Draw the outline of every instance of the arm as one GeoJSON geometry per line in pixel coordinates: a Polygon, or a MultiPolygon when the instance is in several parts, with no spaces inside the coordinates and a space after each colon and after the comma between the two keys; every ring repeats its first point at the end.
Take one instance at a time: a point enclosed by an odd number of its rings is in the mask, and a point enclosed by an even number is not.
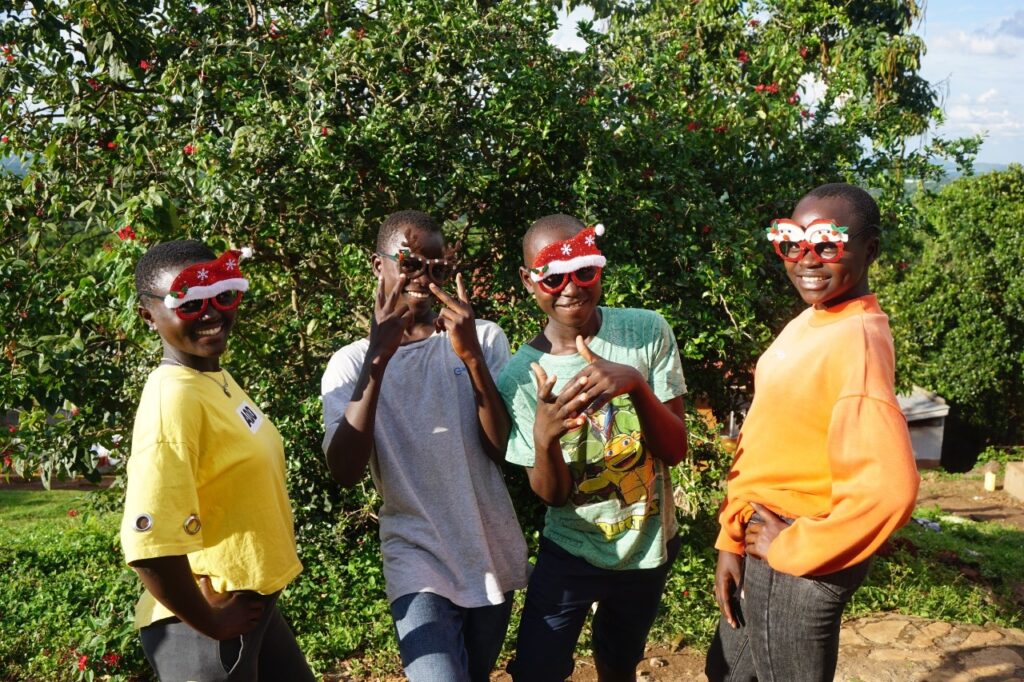
{"type": "Polygon", "coordinates": [[[476,331],[475,317],[460,272],[456,278],[458,299],[452,297],[435,284],[430,284],[431,291],[445,306],[439,313],[438,321],[448,332],[454,351],[466,367],[469,373],[474,392],[481,445],[489,458],[499,465],[503,462],[510,429],[510,422],[502,400],[485,360],[476,331]]]}
{"type": "Polygon", "coordinates": [[[743,556],[724,550],[719,550],[715,574],[714,591],[715,599],[724,618],[732,628],[737,628],[737,622],[732,609],[732,600],[736,589],[742,584],[743,568],[743,556]]]}
{"type": "Polygon", "coordinates": [[[568,500],[572,485],[571,474],[563,457],[560,438],[571,429],[579,427],[585,418],[578,416],[561,396],[556,397],[551,394],[558,377],[553,375],[548,377],[544,369],[537,363],[531,363],[537,388],[537,402],[533,433],[535,457],[534,466],[526,469],[531,488],[548,506],[563,506],[568,500]]]}
{"type": "Polygon", "coordinates": [[[265,607],[264,601],[253,595],[244,593],[219,595],[210,588],[208,578],[201,576],[197,585],[186,556],[178,555],[138,560],[131,564],[147,590],[162,604],[188,625],[205,635],[217,640],[230,639],[251,631],[257,624],[265,607]]]}
{"type": "Polygon", "coordinates": [[[378,281],[374,315],[371,324],[369,348],[351,398],[346,407],[343,416],[325,452],[332,477],[343,487],[354,486],[362,477],[374,447],[374,431],[376,412],[382,380],[388,363],[400,345],[404,334],[413,321],[413,314],[406,306],[396,304],[406,278],[402,274],[393,289],[385,298],[382,283],[378,281]]]}
{"type": "Polygon", "coordinates": [[[870,557],[886,539],[908,519],[915,503],[919,480],[904,417],[894,402],[869,397],[853,396],[838,400],[833,410],[828,437],[828,454],[832,477],[832,508],[827,516],[820,518],[800,518],[779,533],[766,548],[765,555],[772,568],[792,575],[825,574],[856,564],[870,557]]]}
{"type": "Polygon", "coordinates": [[[559,397],[569,404],[584,404],[588,413],[596,412],[616,396],[628,393],[635,406],[643,428],[645,441],[652,454],[670,466],[677,464],[687,455],[687,434],[685,422],[683,397],[677,397],[663,403],[656,396],[645,378],[636,368],[608,361],[596,355],[586,344],[582,336],[578,336],[576,342],[580,353],[588,363],[564,389],[559,397]]]}

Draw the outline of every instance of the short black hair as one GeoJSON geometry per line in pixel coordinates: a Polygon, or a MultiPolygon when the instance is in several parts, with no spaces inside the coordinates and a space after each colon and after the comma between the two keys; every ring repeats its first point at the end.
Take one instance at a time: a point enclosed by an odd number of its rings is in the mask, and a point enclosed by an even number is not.
{"type": "Polygon", "coordinates": [[[804,198],[820,198],[838,197],[844,199],[852,209],[854,214],[860,219],[862,228],[881,231],[881,218],[879,208],[875,200],[868,192],[861,188],[851,184],[839,182],[824,184],[808,192],[804,198]]]}
{"type": "Polygon", "coordinates": [[[138,294],[152,291],[158,279],[162,273],[173,268],[180,270],[192,264],[217,259],[214,253],[205,243],[195,240],[175,240],[154,245],[139,259],[134,272],[136,290],[138,294]]]}
{"type": "Polygon", "coordinates": [[[525,262],[527,244],[528,244],[538,235],[550,229],[555,229],[561,231],[567,231],[578,232],[586,227],[584,223],[575,217],[565,214],[551,214],[540,218],[533,222],[524,234],[522,242],[525,262]]]}
{"type": "Polygon", "coordinates": [[[388,215],[379,227],[376,242],[376,251],[381,254],[389,247],[398,233],[406,228],[412,227],[417,228],[429,233],[442,233],[441,226],[430,216],[422,211],[414,210],[401,210],[388,215]]]}

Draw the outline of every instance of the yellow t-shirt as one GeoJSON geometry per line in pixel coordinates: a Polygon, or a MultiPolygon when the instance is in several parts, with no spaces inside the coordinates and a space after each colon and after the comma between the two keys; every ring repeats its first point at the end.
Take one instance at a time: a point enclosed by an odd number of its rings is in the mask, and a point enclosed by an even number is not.
{"type": "MultiPolygon", "coordinates": [[[[151,372],[143,391],[134,426],[131,457],[128,462],[126,499],[120,534],[126,561],[186,554],[194,574],[208,576],[216,592],[250,590],[269,595],[283,588],[302,570],[295,548],[292,512],[286,490],[283,445],[279,432],[226,371],[230,398],[221,390],[221,372],[201,374],[185,367],[162,366],[151,372]]],[[[140,628],[173,614],[145,590],[136,608],[135,625],[140,628]]]]}

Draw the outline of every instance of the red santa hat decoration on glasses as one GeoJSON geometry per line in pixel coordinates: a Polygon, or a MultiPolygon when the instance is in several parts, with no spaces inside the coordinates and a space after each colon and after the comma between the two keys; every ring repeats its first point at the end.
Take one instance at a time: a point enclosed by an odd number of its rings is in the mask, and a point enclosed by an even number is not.
{"type": "Polygon", "coordinates": [[[596,237],[604,234],[605,229],[602,224],[596,224],[582,230],[570,239],[551,243],[538,252],[530,269],[530,277],[533,281],[538,282],[552,275],[569,273],[587,267],[604,268],[606,259],[596,245],[596,237]]]}
{"type": "Polygon", "coordinates": [[[229,291],[244,292],[248,290],[248,281],[242,276],[239,265],[240,260],[248,254],[243,251],[229,250],[213,261],[194,264],[182,270],[175,278],[168,293],[164,299],[164,304],[171,309],[176,309],[190,301],[214,298],[220,294],[229,291]]]}

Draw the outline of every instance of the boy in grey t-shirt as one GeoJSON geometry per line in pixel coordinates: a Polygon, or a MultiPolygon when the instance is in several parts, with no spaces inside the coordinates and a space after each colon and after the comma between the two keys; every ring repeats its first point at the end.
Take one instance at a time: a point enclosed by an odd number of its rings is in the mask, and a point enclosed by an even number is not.
{"type": "Polygon", "coordinates": [[[442,290],[451,273],[440,228],[428,215],[414,210],[390,215],[380,227],[372,266],[379,279],[370,336],[340,349],[330,360],[321,384],[325,426],[324,449],[333,477],[345,487],[362,479],[367,465],[383,501],[379,514],[386,589],[397,631],[401,656],[409,680],[486,681],[501,649],[511,609],[513,591],[526,585],[528,552],[498,464],[502,463],[510,424],[493,379],[509,359],[509,344],[498,325],[475,319],[460,275],[456,277],[457,297],[442,290]],[[438,313],[433,310],[435,300],[444,305],[438,313]]]}
{"type": "Polygon", "coordinates": [[[506,459],[526,468],[532,490],[548,505],[538,558],[529,585],[517,641],[517,653],[508,670],[517,682],[561,682],[573,672],[572,653],[590,606],[597,602],[592,631],[595,664],[599,681],[633,680],[679,543],[669,471],[687,452],[683,398],[686,388],[674,335],[665,320],[654,311],[599,307],[602,268],[606,261],[595,243],[604,228],[587,226],[567,215],[551,215],[534,222],[524,238],[524,264],[520,278],[548,319],[542,332],[517,351],[499,377],[499,388],[514,421],[506,459]]]}

